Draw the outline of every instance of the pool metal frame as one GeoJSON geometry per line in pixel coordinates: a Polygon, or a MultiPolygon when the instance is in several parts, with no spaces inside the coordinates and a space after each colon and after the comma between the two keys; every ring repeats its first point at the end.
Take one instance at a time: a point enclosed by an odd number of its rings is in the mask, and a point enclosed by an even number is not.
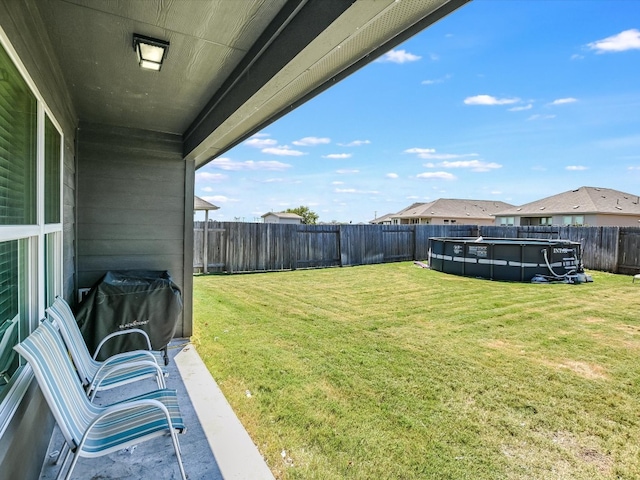
{"type": "Polygon", "coordinates": [[[582,271],[580,243],[566,240],[556,240],[525,238],[514,239],[506,238],[434,237],[429,239],[429,265],[431,269],[453,274],[497,280],[530,282],[536,275],[555,278],[559,280],[582,271]]]}

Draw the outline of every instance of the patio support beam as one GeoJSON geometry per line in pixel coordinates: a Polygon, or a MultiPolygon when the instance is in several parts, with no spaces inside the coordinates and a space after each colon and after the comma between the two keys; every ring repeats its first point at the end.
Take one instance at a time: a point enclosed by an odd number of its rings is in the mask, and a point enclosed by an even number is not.
{"type": "Polygon", "coordinates": [[[350,75],[367,64],[371,62],[436,22],[473,0],[452,0],[447,3],[409,28],[380,46],[363,58],[349,66],[308,93],[295,102],[286,106],[276,114],[265,121],[259,124],[245,135],[238,139],[223,150],[219,151],[217,155],[221,155],[287,114],[350,75]]]}
{"type": "Polygon", "coordinates": [[[325,1],[289,0],[280,12],[218,91],[214,95],[183,135],[184,147],[184,156],[187,157],[197,147],[229,117],[261,88],[353,4],[355,0],[335,0],[325,1]]]}

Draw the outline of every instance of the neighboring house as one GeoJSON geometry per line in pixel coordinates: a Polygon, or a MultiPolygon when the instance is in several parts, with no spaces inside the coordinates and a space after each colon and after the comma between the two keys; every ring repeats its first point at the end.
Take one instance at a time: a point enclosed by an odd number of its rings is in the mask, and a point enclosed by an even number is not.
{"type": "MultiPolygon", "coordinates": [[[[389,214],[382,217],[384,223],[391,224],[422,224],[445,225],[457,224],[474,225],[494,225],[494,215],[498,212],[514,206],[500,201],[453,199],[438,199],[427,203],[415,203],[395,214],[389,214]]],[[[377,220],[371,223],[382,223],[377,220]]]]}
{"type": "Polygon", "coordinates": [[[203,211],[207,212],[213,210],[217,210],[221,207],[219,207],[197,196],[194,196],[194,211],[203,211]]]}
{"type": "Polygon", "coordinates": [[[303,219],[301,216],[294,213],[278,212],[268,212],[262,216],[264,224],[265,223],[294,224],[301,224],[303,219]]]}
{"type": "MultiPolygon", "coordinates": [[[[184,0],[171,2],[127,2],[46,0],[0,0],[0,329],[18,321],[18,342],[34,330],[57,294],[74,305],[78,289],[92,286],[109,270],[134,269],[167,270],[183,293],[183,310],[176,326],[176,336],[192,336],[194,172],[275,121],[463,5],[469,0],[437,0],[421,2],[359,1],[184,0]],[[162,65],[139,58],[147,49],[133,47],[155,36],[153,44],[170,48],[162,65]]],[[[35,480],[39,475],[53,429],[53,418],[26,362],[18,356],[5,372],[0,387],[0,471],[6,479],[35,480]]],[[[11,339],[5,347],[9,352],[16,340],[11,339]]]]}
{"type": "Polygon", "coordinates": [[[516,207],[509,208],[496,213],[495,225],[512,226],[539,226],[543,225],[568,226],[640,226],[640,196],[606,188],[584,186],[579,188],[548,197],[516,207]]]}
{"type": "Polygon", "coordinates": [[[392,224],[392,218],[394,214],[393,213],[389,213],[387,214],[376,218],[368,222],[371,224],[389,225],[392,224]]]}

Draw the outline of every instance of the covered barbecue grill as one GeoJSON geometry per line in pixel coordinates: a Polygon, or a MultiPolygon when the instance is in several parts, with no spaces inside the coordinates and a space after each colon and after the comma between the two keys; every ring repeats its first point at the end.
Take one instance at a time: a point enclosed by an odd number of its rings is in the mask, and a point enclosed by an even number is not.
{"type": "MultiPolygon", "coordinates": [[[[103,338],[113,332],[134,328],[142,329],[148,334],[153,350],[165,350],[165,363],[169,360],[165,349],[175,333],[176,323],[182,310],[182,297],[179,289],[167,271],[132,270],[128,271],[110,271],[93,287],[79,306],[76,316],[78,323],[89,350],[93,352],[103,338]]],[[[102,349],[98,359],[103,360],[109,356],[124,351],[148,348],[142,335],[119,335],[109,341],[102,349]]]]}

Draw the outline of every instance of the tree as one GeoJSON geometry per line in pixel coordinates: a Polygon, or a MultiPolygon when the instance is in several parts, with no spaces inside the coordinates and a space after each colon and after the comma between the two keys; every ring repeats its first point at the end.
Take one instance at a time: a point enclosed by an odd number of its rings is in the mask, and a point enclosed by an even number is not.
{"type": "Polygon", "coordinates": [[[293,213],[298,215],[302,217],[302,223],[304,224],[315,225],[319,217],[316,213],[311,210],[306,206],[298,206],[300,207],[285,210],[285,213],[293,213]]]}

